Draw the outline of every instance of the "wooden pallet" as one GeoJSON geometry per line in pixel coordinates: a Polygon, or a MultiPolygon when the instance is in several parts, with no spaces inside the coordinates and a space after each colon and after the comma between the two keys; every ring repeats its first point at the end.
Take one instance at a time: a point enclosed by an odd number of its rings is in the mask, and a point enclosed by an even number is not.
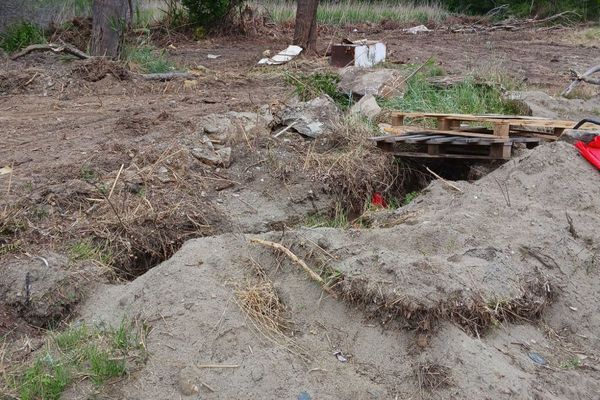
{"type": "Polygon", "coordinates": [[[472,159],[485,159],[489,160],[500,159],[506,160],[511,158],[513,143],[523,143],[528,147],[536,147],[542,139],[525,137],[513,138],[501,138],[490,135],[486,137],[470,137],[442,135],[438,135],[425,131],[419,134],[401,135],[387,135],[370,138],[381,148],[399,157],[424,158],[449,158],[472,159]]]}
{"type": "Polygon", "coordinates": [[[410,132],[411,127],[405,126],[403,121],[407,118],[418,119],[435,119],[437,123],[436,134],[457,135],[457,131],[468,134],[463,136],[469,136],[474,133],[492,135],[496,137],[508,137],[512,134],[520,136],[535,136],[550,140],[555,139],[562,134],[564,130],[574,127],[577,122],[564,120],[557,120],[533,117],[497,115],[475,115],[430,113],[415,113],[393,112],[392,117],[392,128],[386,128],[387,132],[394,134],[405,134],[410,132]],[[485,127],[462,126],[463,121],[471,124],[477,122],[491,126],[491,128],[485,127]]]}

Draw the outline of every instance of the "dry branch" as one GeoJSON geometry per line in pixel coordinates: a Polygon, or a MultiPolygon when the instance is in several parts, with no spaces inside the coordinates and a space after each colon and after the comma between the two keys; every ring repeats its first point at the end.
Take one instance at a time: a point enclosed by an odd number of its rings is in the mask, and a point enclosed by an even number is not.
{"type": "Polygon", "coordinates": [[[90,56],[73,46],[66,43],[50,43],[48,44],[37,44],[31,45],[27,47],[21,51],[11,56],[11,60],[15,60],[23,56],[35,51],[51,51],[55,53],[65,53],[70,54],[81,59],[89,59],[90,56]]]}
{"type": "Polygon", "coordinates": [[[570,71],[573,79],[569,86],[561,93],[561,96],[565,97],[569,95],[581,82],[585,82],[591,84],[600,85],[600,80],[590,78],[590,76],[600,71],[600,65],[595,65],[597,66],[592,67],[582,74],[580,74],[573,70],[570,71]]]}
{"type": "Polygon", "coordinates": [[[337,297],[337,295],[329,288],[324,280],[307,265],[304,261],[299,258],[290,250],[281,244],[256,238],[249,241],[252,243],[257,243],[280,251],[290,258],[293,261],[302,267],[302,268],[309,276],[313,280],[321,284],[324,290],[333,297],[337,297]]]}
{"type": "Polygon", "coordinates": [[[429,167],[426,167],[427,171],[433,175],[435,177],[451,188],[457,191],[462,193],[463,191],[457,186],[441,177],[441,176],[432,171],[429,167]]]}

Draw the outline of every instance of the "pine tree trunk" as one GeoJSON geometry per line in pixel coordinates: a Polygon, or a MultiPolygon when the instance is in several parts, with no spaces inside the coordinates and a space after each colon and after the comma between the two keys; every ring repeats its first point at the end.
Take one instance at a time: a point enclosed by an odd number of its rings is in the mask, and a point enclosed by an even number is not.
{"type": "Polygon", "coordinates": [[[117,58],[120,53],[123,37],[128,4],[127,0],[93,0],[92,11],[93,17],[92,40],[90,54],[94,56],[105,56],[113,58],[117,58]]]}
{"type": "Polygon", "coordinates": [[[294,38],[293,43],[301,47],[308,53],[316,52],[317,48],[317,16],[318,0],[297,0],[297,8],[294,38]]]}

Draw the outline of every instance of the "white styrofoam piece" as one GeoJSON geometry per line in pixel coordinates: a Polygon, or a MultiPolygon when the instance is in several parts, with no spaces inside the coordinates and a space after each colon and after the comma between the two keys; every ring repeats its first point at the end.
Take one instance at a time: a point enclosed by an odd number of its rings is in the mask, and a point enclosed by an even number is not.
{"type": "Polygon", "coordinates": [[[354,65],[357,67],[368,68],[385,61],[386,57],[386,44],[379,42],[371,42],[366,44],[358,45],[355,49],[355,61],[354,65]]]}
{"type": "Polygon", "coordinates": [[[294,45],[290,45],[289,47],[270,58],[265,58],[261,59],[258,63],[260,65],[278,65],[283,64],[290,61],[297,56],[303,51],[302,47],[294,45]]]}

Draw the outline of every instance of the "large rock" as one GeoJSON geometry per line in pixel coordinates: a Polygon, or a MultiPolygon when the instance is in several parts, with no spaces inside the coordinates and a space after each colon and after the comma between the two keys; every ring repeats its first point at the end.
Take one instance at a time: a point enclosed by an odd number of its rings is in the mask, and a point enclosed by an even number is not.
{"type": "Polygon", "coordinates": [[[372,94],[370,94],[363,97],[350,109],[350,113],[357,115],[362,115],[370,119],[374,119],[380,114],[382,109],[378,104],[375,98],[372,94]]]}
{"type": "Polygon", "coordinates": [[[520,103],[531,111],[531,115],[538,117],[542,117],[556,119],[564,119],[577,121],[589,117],[600,117],[599,113],[600,107],[600,97],[596,96],[589,99],[569,99],[561,97],[554,97],[540,91],[526,91],[522,92],[510,92],[509,99],[520,103]]]}
{"type": "Polygon", "coordinates": [[[351,94],[358,96],[364,96],[370,94],[380,96],[391,96],[399,90],[395,86],[402,78],[399,71],[390,69],[362,69],[354,67],[347,67],[340,72],[341,76],[341,80],[338,85],[338,89],[344,93],[351,94]]]}
{"type": "Polygon", "coordinates": [[[202,117],[198,124],[200,130],[199,134],[206,134],[214,141],[225,143],[230,139],[236,136],[245,134],[254,136],[270,132],[270,124],[274,121],[272,116],[266,109],[262,112],[257,113],[249,112],[236,112],[232,111],[222,114],[210,114],[202,117]]]}
{"type": "Polygon", "coordinates": [[[281,124],[287,126],[294,125],[290,130],[294,130],[304,136],[314,138],[318,137],[331,130],[333,126],[339,119],[337,106],[328,95],[323,95],[307,102],[299,102],[285,109],[281,113],[281,124]]]}

